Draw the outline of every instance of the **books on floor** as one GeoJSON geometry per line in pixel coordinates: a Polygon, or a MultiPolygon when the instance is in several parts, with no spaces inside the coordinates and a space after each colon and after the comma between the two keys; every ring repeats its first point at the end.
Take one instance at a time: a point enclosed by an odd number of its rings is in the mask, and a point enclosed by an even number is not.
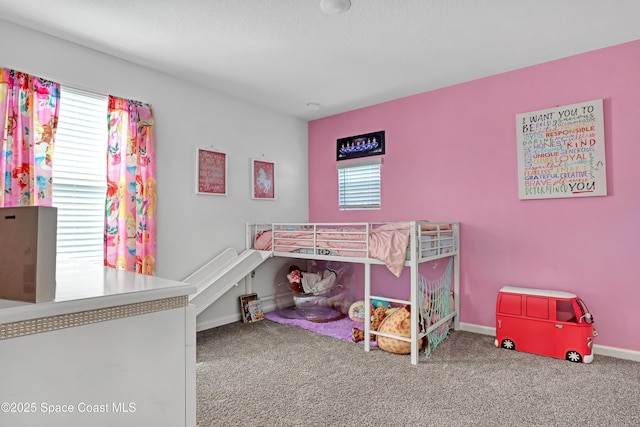
{"type": "Polygon", "coordinates": [[[262,309],[260,301],[256,293],[251,293],[240,296],[240,303],[243,323],[250,323],[262,320],[264,319],[264,315],[262,309]]]}

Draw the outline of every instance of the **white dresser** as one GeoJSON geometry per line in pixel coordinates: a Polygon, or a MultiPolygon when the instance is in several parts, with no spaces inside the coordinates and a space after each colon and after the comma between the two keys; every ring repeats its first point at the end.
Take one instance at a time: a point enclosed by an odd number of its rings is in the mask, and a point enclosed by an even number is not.
{"type": "Polygon", "coordinates": [[[74,264],[57,265],[57,285],[55,301],[33,304],[0,299],[0,425],[5,426],[171,426],[195,426],[195,354],[196,350],[195,309],[188,302],[188,295],[195,292],[195,287],[184,283],[98,266],[74,264]]]}

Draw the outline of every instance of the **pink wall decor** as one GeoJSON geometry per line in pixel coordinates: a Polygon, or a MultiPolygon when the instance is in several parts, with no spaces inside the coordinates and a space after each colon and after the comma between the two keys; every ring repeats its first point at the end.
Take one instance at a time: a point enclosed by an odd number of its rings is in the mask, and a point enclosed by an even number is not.
{"type": "Polygon", "coordinates": [[[227,154],[216,150],[204,148],[196,148],[196,194],[223,195],[227,195],[227,154]]]}
{"type": "Polygon", "coordinates": [[[264,160],[252,159],[251,163],[252,177],[252,198],[255,199],[271,200],[275,199],[275,164],[276,163],[264,160]]]}

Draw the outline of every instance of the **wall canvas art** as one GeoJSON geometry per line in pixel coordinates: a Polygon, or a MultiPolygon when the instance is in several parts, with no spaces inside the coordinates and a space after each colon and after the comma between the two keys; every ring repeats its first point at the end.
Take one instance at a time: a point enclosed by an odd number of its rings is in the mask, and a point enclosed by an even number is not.
{"type": "Polygon", "coordinates": [[[363,157],[381,155],[385,154],[385,131],[379,131],[370,133],[337,139],[336,156],[337,161],[363,157]]]}
{"type": "Polygon", "coordinates": [[[519,199],[571,198],[607,195],[603,107],[603,99],[589,101],[529,112],[516,115],[519,199]]]}

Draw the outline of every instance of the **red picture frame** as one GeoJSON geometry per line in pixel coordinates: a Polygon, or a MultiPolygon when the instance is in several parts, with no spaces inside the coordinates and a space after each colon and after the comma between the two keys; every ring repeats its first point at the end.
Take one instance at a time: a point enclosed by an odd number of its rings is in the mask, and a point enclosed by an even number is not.
{"type": "Polygon", "coordinates": [[[275,167],[275,162],[268,161],[263,159],[251,159],[251,166],[252,198],[260,200],[275,200],[275,188],[276,184],[275,167]]]}
{"type": "Polygon", "coordinates": [[[227,154],[216,150],[205,148],[197,148],[196,153],[196,194],[211,195],[227,195],[227,154]]]}

